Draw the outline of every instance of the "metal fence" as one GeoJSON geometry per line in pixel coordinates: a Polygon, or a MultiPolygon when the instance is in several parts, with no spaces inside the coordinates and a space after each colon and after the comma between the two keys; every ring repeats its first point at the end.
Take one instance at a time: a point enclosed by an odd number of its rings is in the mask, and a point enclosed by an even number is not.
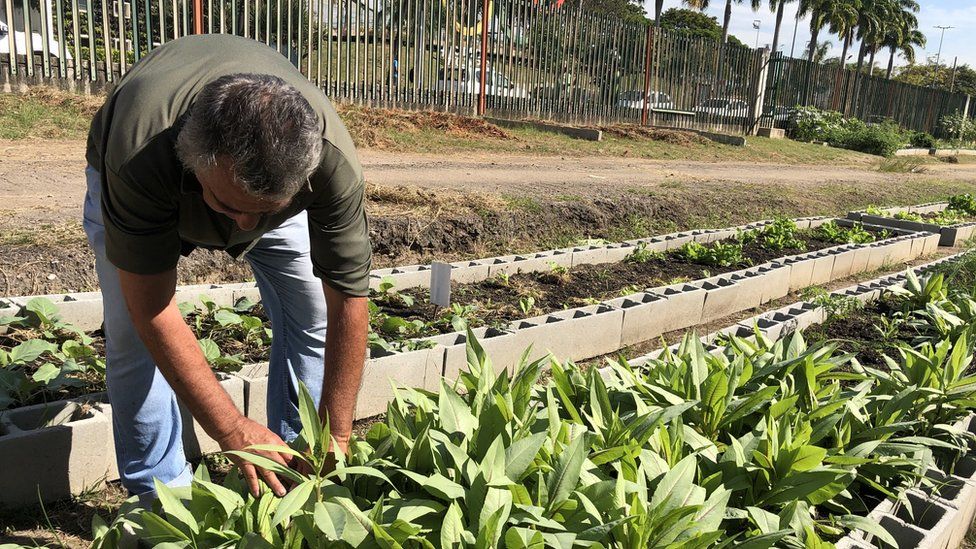
{"type": "Polygon", "coordinates": [[[229,33],[257,39],[277,49],[335,100],[378,106],[433,109],[501,117],[532,118],[591,124],[627,122],[748,134],[759,125],[781,124],[786,112],[799,103],[841,109],[862,117],[891,117],[909,127],[932,130],[941,114],[964,109],[965,97],[869,77],[858,80],[846,70],[836,86],[838,70],[776,56],[771,63],[767,52],[658,30],[643,23],[628,22],[584,12],[580,2],[548,0],[0,0],[0,78],[9,83],[43,83],[92,90],[112,85],[155,46],[193,32],[229,33]]]}
{"type": "Polygon", "coordinates": [[[794,106],[805,105],[842,112],[847,116],[870,122],[893,120],[903,127],[914,130],[938,133],[940,120],[943,116],[957,112],[969,113],[969,99],[967,95],[902,83],[851,69],[812,63],[805,60],[774,55],[770,61],[761,124],[766,127],[786,127],[794,106]]]}

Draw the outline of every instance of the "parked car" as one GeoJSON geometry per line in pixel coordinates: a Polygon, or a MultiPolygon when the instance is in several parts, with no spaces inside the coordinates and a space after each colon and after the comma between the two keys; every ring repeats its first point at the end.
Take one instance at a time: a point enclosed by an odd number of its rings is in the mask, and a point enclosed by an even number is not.
{"type": "MultiPolygon", "coordinates": [[[[449,75],[442,67],[439,72],[436,91],[451,91],[464,94],[480,94],[480,70],[453,69],[449,75]]],[[[486,95],[503,97],[528,98],[528,93],[522,88],[517,86],[501,73],[489,69],[486,73],[485,91],[486,95]]]]}
{"type": "MultiPolygon", "coordinates": [[[[7,57],[10,53],[10,29],[5,21],[0,20],[0,56],[7,57]]],[[[15,55],[22,58],[26,56],[27,48],[27,38],[25,32],[13,30],[15,55]]],[[[31,31],[31,45],[34,55],[43,55],[43,49],[44,41],[39,31],[31,31]]],[[[51,60],[56,62],[60,57],[60,46],[58,41],[49,36],[48,43],[48,53],[51,60]]],[[[72,59],[70,52],[66,50],[66,59],[72,59]]]]}
{"type": "Polygon", "coordinates": [[[642,90],[629,90],[618,95],[617,106],[619,108],[643,110],[646,103],[650,109],[673,110],[675,108],[671,97],[667,93],[656,91],[650,91],[646,96],[642,90]]]}
{"type": "Polygon", "coordinates": [[[743,100],[734,98],[712,98],[704,101],[695,108],[696,115],[708,115],[735,120],[746,119],[750,117],[749,106],[747,102],[743,100]]]}
{"type": "Polygon", "coordinates": [[[532,89],[530,98],[537,101],[551,102],[568,101],[575,107],[582,107],[598,102],[596,94],[580,86],[538,86],[532,89]]]}

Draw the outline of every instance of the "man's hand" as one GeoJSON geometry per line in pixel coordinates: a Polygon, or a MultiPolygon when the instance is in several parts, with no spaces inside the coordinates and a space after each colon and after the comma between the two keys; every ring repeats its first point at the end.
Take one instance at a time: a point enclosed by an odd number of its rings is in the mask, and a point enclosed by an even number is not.
{"type": "MultiPolygon", "coordinates": [[[[204,356],[194,335],[183,318],[174,300],[176,274],[175,269],[158,275],[140,275],[119,270],[120,284],[133,324],[166,380],[208,434],[216,440],[224,450],[243,450],[250,445],[261,444],[284,445],[283,441],[268,429],[244,417],[220,385],[204,356]]],[[[274,474],[235,459],[255,496],[259,495],[258,473],[277,495],[285,495],[284,487],[274,474]]],[[[279,463],[286,462],[280,454],[260,453],[279,463]]]]}
{"type": "MultiPolygon", "coordinates": [[[[285,442],[277,435],[265,427],[241,415],[234,429],[216,440],[223,451],[245,451],[260,455],[286,466],[290,456],[275,452],[248,450],[248,447],[255,445],[267,445],[286,446],[285,442]]],[[[259,476],[265,481],[275,495],[282,498],[287,491],[281,481],[273,472],[259,468],[247,461],[237,456],[229,457],[239,468],[249,488],[252,495],[256,498],[260,496],[259,476]]]]}

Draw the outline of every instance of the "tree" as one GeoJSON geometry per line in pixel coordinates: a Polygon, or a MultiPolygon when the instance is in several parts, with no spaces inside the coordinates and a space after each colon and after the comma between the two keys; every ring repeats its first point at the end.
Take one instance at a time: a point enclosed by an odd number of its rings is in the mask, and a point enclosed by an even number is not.
{"type": "Polygon", "coordinates": [[[890,79],[893,72],[895,56],[899,51],[910,65],[916,61],[915,47],[924,47],[927,41],[925,35],[918,30],[918,21],[915,15],[919,7],[917,3],[901,2],[895,20],[888,25],[882,44],[889,49],[890,53],[888,67],[886,73],[886,78],[890,79]]]}
{"type": "MultiPolygon", "coordinates": [[[[733,2],[737,4],[743,4],[747,0],[726,0],[723,23],[721,29],[720,43],[725,44],[728,40],[729,35],[728,31],[730,23],[733,2]]],[[[703,12],[710,6],[710,0],[682,0],[683,4],[703,12]]],[[[756,11],[761,7],[761,0],[749,0],[753,10],[756,11]]]]}
{"type": "Polygon", "coordinates": [[[952,68],[943,64],[938,65],[926,64],[922,65],[912,64],[895,69],[894,80],[919,86],[928,86],[947,91],[951,89],[956,92],[971,95],[976,95],[976,70],[966,64],[956,68],[955,80],[953,85],[952,68]]]}
{"type": "MultiPolygon", "coordinates": [[[[694,10],[689,9],[671,8],[664,12],[660,19],[663,29],[686,35],[715,40],[721,40],[722,31],[716,18],[694,10]]],[[[735,45],[744,46],[744,44],[734,36],[728,36],[728,42],[735,45]]]]}
{"type": "Polygon", "coordinates": [[[771,52],[775,53],[778,49],[780,36],[784,14],[786,4],[794,2],[796,0],[769,0],[769,9],[777,14],[776,16],[773,40],[771,46],[771,52]]]}
{"type": "Polygon", "coordinates": [[[829,8],[836,3],[834,0],[800,0],[799,4],[798,13],[800,17],[810,16],[810,27],[811,39],[807,48],[808,53],[807,57],[809,62],[813,63],[817,47],[819,35],[826,23],[826,13],[829,8]]]}
{"type": "MultiPolygon", "coordinates": [[[[648,22],[641,0],[582,0],[582,7],[587,13],[591,13],[614,16],[623,20],[631,22],[648,22]]],[[[569,5],[575,9],[577,3],[571,0],[567,0],[565,4],[569,5]]]]}

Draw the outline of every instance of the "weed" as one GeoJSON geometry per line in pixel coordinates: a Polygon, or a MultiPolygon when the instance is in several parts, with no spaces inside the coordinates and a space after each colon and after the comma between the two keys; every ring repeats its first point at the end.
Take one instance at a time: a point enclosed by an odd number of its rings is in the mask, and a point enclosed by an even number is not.
{"type": "Polygon", "coordinates": [[[532,197],[504,195],[503,198],[508,206],[512,209],[524,211],[528,213],[539,213],[542,211],[542,207],[539,201],[532,197]]]}
{"type": "Polygon", "coordinates": [[[879,164],[878,171],[885,173],[922,173],[926,171],[922,161],[918,159],[910,157],[892,157],[883,159],[879,164]]]}
{"type": "Polygon", "coordinates": [[[529,297],[524,297],[519,300],[519,309],[523,315],[528,316],[534,311],[535,307],[535,298],[531,296],[527,296],[529,297]]]}
{"type": "Polygon", "coordinates": [[[665,253],[660,251],[653,251],[648,249],[647,243],[641,242],[637,245],[636,249],[625,257],[625,263],[642,264],[652,260],[663,260],[665,257],[665,253]]]}
{"type": "Polygon", "coordinates": [[[865,306],[861,301],[853,297],[836,295],[829,292],[825,289],[821,287],[807,287],[801,293],[801,298],[825,309],[826,319],[844,318],[855,312],[862,310],[865,306]]]}

